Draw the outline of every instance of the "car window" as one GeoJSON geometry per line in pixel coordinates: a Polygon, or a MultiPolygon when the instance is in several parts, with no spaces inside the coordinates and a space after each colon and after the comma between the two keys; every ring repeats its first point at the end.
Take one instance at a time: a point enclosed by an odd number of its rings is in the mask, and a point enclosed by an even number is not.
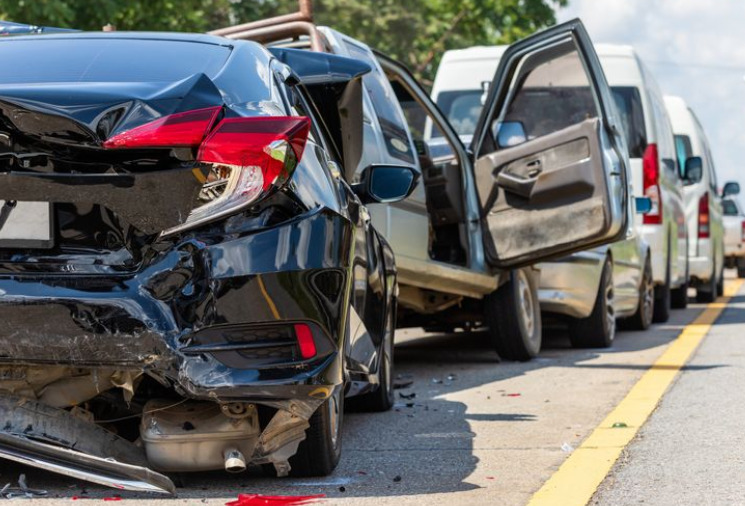
{"type": "Polygon", "coordinates": [[[124,38],[73,38],[67,39],[39,37],[34,39],[9,39],[0,43],[0,59],[4,68],[14,70],[0,75],[0,83],[139,82],[173,82],[201,73],[213,78],[222,68],[231,52],[229,46],[183,41],[124,38]]]}
{"type": "Polygon", "coordinates": [[[552,55],[547,61],[545,53],[527,56],[518,71],[513,84],[513,92],[504,113],[491,124],[492,133],[498,147],[508,147],[561,130],[568,127],[599,116],[592,86],[578,52],[573,49],[552,55]]]}
{"type": "Polygon", "coordinates": [[[686,159],[692,156],[692,150],[690,137],[687,135],[675,135],[675,141],[676,151],[680,172],[681,178],[684,174],[685,166],[686,159]]]}
{"type": "MultiPolygon", "coordinates": [[[[484,91],[480,90],[456,90],[438,93],[437,104],[445,115],[458,134],[462,136],[470,136],[474,134],[483,106],[484,91]]],[[[438,137],[443,135],[438,131],[433,131],[432,137],[438,137]]]]}
{"type": "Polygon", "coordinates": [[[722,201],[723,214],[727,216],[735,216],[739,215],[738,209],[736,203],[733,201],[727,199],[722,201]]]}
{"type": "Polygon", "coordinates": [[[628,145],[629,157],[634,158],[642,158],[647,145],[647,134],[644,119],[641,97],[637,87],[629,86],[613,86],[611,89],[617,109],[620,114],[621,120],[628,145]]]}
{"type": "MultiPolygon", "coordinates": [[[[413,151],[409,139],[404,121],[395,105],[395,98],[390,92],[387,80],[376,70],[363,76],[363,82],[368,92],[376,114],[378,118],[383,135],[387,152],[393,157],[410,164],[415,164],[413,151]]],[[[351,57],[367,63],[374,69],[378,68],[377,63],[364,48],[345,40],[344,44],[351,57]]]]}

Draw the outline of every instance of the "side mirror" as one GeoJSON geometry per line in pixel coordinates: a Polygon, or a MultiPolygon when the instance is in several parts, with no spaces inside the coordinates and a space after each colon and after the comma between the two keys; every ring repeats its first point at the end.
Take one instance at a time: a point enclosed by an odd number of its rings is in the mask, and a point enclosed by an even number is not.
{"type": "Polygon", "coordinates": [[[688,157],[685,162],[685,171],[684,178],[689,184],[693,184],[697,183],[701,181],[703,176],[703,165],[702,158],[697,156],[688,157]]]}
{"type": "Polygon", "coordinates": [[[740,186],[738,182],[726,182],[722,192],[722,196],[725,197],[734,195],[738,195],[740,192],[740,186]]]}
{"type": "Polygon", "coordinates": [[[527,137],[522,122],[516,121],[506,121],[497,125],[497,143],[499,147],[504,148],[521,144],[527,141],[527,137]]]}
{"type": "Polygon", "coordinates": [[[409,196],[416,187],[420,174],[412,167],[400,165],[371,164],[362,171],[360,183],[352,185],[353,190],[363,203],[392,203],[400,201],[409,196]]]}
{"type": "Polygon", "coordinates": [[[648,197],[635,197],[635,210],[636,214],[645,214],[649,213],[652,209],[652,200],[648,197]]]}

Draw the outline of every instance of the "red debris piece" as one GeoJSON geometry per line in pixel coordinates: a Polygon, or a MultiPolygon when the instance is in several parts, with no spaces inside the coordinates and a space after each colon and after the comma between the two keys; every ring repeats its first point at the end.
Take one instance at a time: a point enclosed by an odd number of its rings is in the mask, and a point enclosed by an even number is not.
{"type": "Polygon", "coordinates": [[[267,496],[256,494],[239,494],[237,500],[226,503],[226,506],[300,506],[315,503],[317,499],[324,498],[326,495],[298,496],[267,496]]]}
{"type": "Polygon", "coordinates": [[[121,497],[117,496],[114,496],[110,497],[105,497],[104,496],[103,501],[120,501],[122,500],[121,497]]]}
{"type": "Polygon", "coordinates": [[[505,395],[508,397],[519,397],[522,395],[519,393],[509,393],[505,395]]]}

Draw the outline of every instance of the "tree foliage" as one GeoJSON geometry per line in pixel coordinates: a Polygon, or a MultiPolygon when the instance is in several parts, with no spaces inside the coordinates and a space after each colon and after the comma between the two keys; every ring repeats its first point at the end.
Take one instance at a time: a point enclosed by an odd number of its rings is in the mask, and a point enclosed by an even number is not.
{"type": "MultiPolygon", "coordinates": [[[[404,62],[422,77],[432,77],[443,50],[470,46],[509,43],[555,22],[554,7],[566,4],[566,0],[314,0],[314,14],[317,24],[331,26],[404,62]]],[[[109,23],[122,30],[205,31],[227,25],[293,12],[297,9],[297,0],[0,0],[0,18],[30,24],[97,30],[109,23]]]]}

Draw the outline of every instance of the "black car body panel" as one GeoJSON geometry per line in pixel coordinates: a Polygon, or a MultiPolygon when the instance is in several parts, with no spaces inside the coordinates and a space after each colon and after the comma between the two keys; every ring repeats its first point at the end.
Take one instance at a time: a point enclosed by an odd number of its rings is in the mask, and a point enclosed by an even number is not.
{"type": "Polygon", "coordinates": [[[43,248],[12,247],[0,240],[0,391],[38,400],[61,410],[97,399],[109,390],[138,405],[138,392],[149,389],[142,402],[159,392],[190,402],[203,400],[250,410],[270,408],[271,433],[262,433],[247,461],[273,464],[282,475],[315,409],[342,388],[351,396],[375,390],[379,383],[380,353],[395,304],[395,267],[390,247],[371,226],[369,216],[347,182],[330,170],[332,160],[344,166],[357,149],[350,145],[361,128],[361,118],[338,117],[360,108],[361,94],[349,91],[367,66],[337,56],[313,61],[331,71],[327,83],[320,72],[294,73],[260,45],[201,35],[171,34],[79,34],[0,39],[0,55],[26,60],[25,77],[0,78],[0,201],[0,232],[12,213],[15,200],[51,202],[52,241],[43,248]],[[174,114],[214,108],[219,119],[290,116],[293,107],[312,117],[313,127],[301,158],[284,184],[268,187],[260,199],[225,216],[190,226],[187,217],[197,203],[211,166],[198,160],[194,147],[111,149],[106,143],[118,135],[174,114]],[[312,88],[335,91],[334,100],[320,111],[312,106],[312,88]],[[170,59],[195,52],[205,60],[181,69],[170,59]],[[312,335],[314,355],[305,357],[297,324],[312,335]],[[132,47],[140,50],[132,69],[122,68],[132,47]],[[99,48],[99,59],[83,62],[92,46],[99,48]],[[300,97],[297,105],[286,103],[289,95],[300,97]],[[56,66],[40,68],[56,59],[56,66]]]}

